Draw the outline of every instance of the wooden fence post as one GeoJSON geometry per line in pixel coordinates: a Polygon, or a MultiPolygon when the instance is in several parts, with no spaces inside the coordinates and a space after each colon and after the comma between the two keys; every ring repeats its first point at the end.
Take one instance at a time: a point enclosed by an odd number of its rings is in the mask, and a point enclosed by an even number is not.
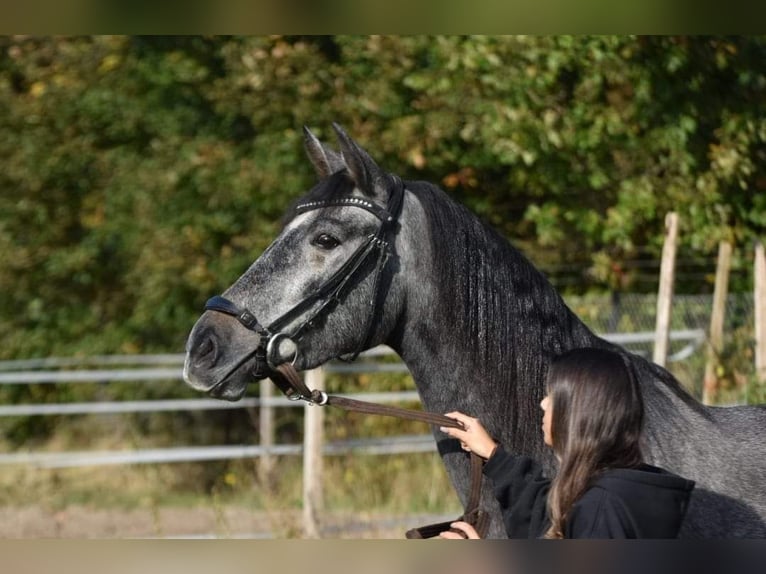
{"type": "Polygon", "coordinates": [[[755,359],[756,375],[759,382],[766,382],[766,257],[764,253],[764,246],[761,241],[757,241],[755,247],[754,276],[755,338],[755,359]]]}
{"type": "MultiPolygon", "coordinates": [[[[303,493],[303,534],[305,538],[320,538],[320,532],[318,515],[323,506],[322,483],[322,461],[324,408],[307,404],[304,409],[303,493]]],[[[306,372],[306,384],[309,389],[324,390],[324,370],[320,367],[306,372]]]]}
{"type": "Polygon", "coordinates": [[[732,244],[723,240],[719,245],[717,265],[709,334],[706,365],[703,388],[702,402],[709,405],[715,401],[718,391],[718,378],[717,369],[720,364],[719,358],[723,347],[723,330],[731,262],[732,244]]]}
{"type": "Polygon", "coordinates": [[[676,212],[671,212],[666,215],[665,224],[666,229],[662,255],[656,317],[655,344],[654,343],[653,361],[660,366],[665,366],[668,354],[672,302],[678,232],[678,216],[676,212]]]}
{"type": "Polygon", "coordinates": [[[274,445],[274,439],[275,435],[274,426],[274,407],[268,404],[273,395],[273,383],[269,380],[264,380],[259,385],[259,396],[261,403],[259,410],[259,423],[260,445],[264,451],[260,458],[258,470],[261,483],[270,492],[272,485],[274,462],[274,458],[270,451],[274,445]]]}

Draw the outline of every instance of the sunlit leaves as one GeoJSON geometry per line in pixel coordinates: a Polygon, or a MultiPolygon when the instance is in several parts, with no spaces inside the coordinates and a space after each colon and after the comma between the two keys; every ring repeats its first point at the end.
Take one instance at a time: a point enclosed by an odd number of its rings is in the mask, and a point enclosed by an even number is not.
{"type": "Polygon", "coordinates": [[[285,206],[313,183],[313,172],[303,156],[301,126],[309,125],[320,138],[333,142],[331,122],[340,122],[385,167],[407,178],[435,181],[551,269],[566,265],[593,269],[586,286],[632,289],[629,275],[614,272],[638,253],[659,255],[665,213],[679,211],[682,245],[712,257],[721,238],[744,246],[766,228],[766,71],[766,42],[762,37],[502,36],[380,36],[104,37],[0,38],[0,282],[1,356],[179,348],[203,301],[233,281],[276,235],[285,206]]]}

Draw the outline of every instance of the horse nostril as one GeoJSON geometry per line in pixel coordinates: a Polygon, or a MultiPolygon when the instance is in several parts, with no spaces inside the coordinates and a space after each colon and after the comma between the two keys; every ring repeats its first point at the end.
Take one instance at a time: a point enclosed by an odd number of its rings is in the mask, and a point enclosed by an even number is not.
{"type": "Polygon", "coordinates": [[[204,363],[211,367],[217,362],[218,356],[217,350],[218,348],[214,338],[206,335],[198,346],[196,352],[197,364],[204,363]]]}
{"type": "Polygon", "coordinates": [[[211,339],[207,338],[200,346],[198,350],[200,358],[205,356],[214,350],[214,345],[211,339]]]}

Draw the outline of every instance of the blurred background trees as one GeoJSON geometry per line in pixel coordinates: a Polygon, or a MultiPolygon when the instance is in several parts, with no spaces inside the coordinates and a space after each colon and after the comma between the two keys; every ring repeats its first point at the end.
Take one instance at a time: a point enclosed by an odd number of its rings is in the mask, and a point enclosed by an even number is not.
{"type": "MultiPolygon", "coordinates": [[[[301,126],[307,124],[321,137],[332,140],[331,121],[340,122],[383,166],[407,178],[434,181],[505,234],[553,277],[575,273],[563,284],[571,291],[605,290],[652,291],[655,285],[641,279],[640,258],[658,258],[666,211],[679,211],[685,253],[713,261],[719,239],[733,241],[739,260],[751,258],[750,242],[766,229],[766,40],[762,37],[368,37],[110,37],[3,37],[0,47],[0,358],[81,354],[179,351],[205,299],[231,283],[276,235],[284,207],[313,183],[313,172],[303,156],[301,126]]],[[[679,274],[679,292],[711,291],[710,281],[697,275],[688,280],[679,274]]],[[[747,288],[750,278],[734,276],[733,290],[747,288]]]]}
{"type": "MultiPolygon", "coordinates": [[[[675,209],[682,220],[675,292],[694,296],[712,292],[718,241],[728,240],[735,246],[730,293],[752,292],[752,241],[766,232],[766,37],[490,36],[27,37],[0,37],[0,360],[58,356],[179,352],[206,299],[230,285],[277,235],[285,208],[314,183],[314,173],[302,150],[302,125],[333,143],[332,121],[339,122],[386,168],[406,178],[433,181],[506,236],[549,276],[578,314],[597,332],[651,330],[665,214],[675,209]]],[[[236,410],[100,416],[5,417],[0,431],[1,448],[140,448],[196,443],[216,444],[257,440],[252,413],[236,410]]],[[[0,404],[199,396],[176,379],[151,384],[1,385],[0,404]]],[[[146,468],[161,500],[171,488],[225,492],[242,468],[227,461],[146,468]]],[[[732,304],[731,344],[722,351],[719,376],[741,398],[752,368],[752,306],[742,297],[732,304]]],[[[329,413],[336,438],[403,432],[401,425],[329,413]]],[[[331,390],[399,389],[409,384],[402,375],[330,377],[331,390]]],[[[377,460],[352,471],[351,461],[339,461],[334,485],[344,494],[358,491],[352,472],[371,472],[365,484],[390,485],[377,460]]],[[[71,499],[69,480],[84,500],[102,501],[102,488],[91,488],[87,469],[64,480],[54,472],[46,489],[71,499]]],[[[674,328],[705,328],[709,300],[687,298],[674,306],[674,328]]],[[[39,495],[31,479],[8,474],[4,480],[5,504],[39,495]]],[[[300,440],[299,414],[287,411],[278,418],[277,443],[300,440]]],[[[686,370],[673,370],[692,392],[700,387],[705,353],[697,352],[686,370]]],[[[392,459],[389,472],[400,484],[403,464],[420,485],[426,472],[410,459],[392,459]]],[[[434,484],[446,484],[437,458],[426,460],[434,484]]],[[[126,485],[142,472],[140,465],[118,473],[126,485]]],[[[750,402],[764,402],[766,386],[748,389],[750,402]]],[[[279,470],[299,480],[300,467],[287,461],[279,470]]],[[[452,495],[446,491],[424,505],[431,511],[452,495]]],[[[130,490],[108,477],[112,494],[130,490]]],[[[392,505],[410,504],[395,492],[388,499],[392,505]]]]}

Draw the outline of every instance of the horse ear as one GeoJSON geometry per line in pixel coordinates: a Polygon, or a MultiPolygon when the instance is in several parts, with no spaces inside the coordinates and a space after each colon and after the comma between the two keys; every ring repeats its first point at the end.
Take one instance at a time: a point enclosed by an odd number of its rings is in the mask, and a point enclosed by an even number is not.
{"type": "Polygon", "coordinates": [[[303,127],[304,137],[304,146],[309,159],[314,167],[316,172],[320,178],[324,178],[328,177],[334,173],[343,169],[345,165],[341,156],[337,153],[322,144],[318,138],[305,126],[303,127]]]}
{"type": "Polygon", "coordinates": [[[362,192],[369,196],[379,195],[385,177],[384,173],[366,151],[350,138],[340,125],[333,123],[333,127],[339,139],[339,144],[343,161],[356,185],[362,192]]]}

